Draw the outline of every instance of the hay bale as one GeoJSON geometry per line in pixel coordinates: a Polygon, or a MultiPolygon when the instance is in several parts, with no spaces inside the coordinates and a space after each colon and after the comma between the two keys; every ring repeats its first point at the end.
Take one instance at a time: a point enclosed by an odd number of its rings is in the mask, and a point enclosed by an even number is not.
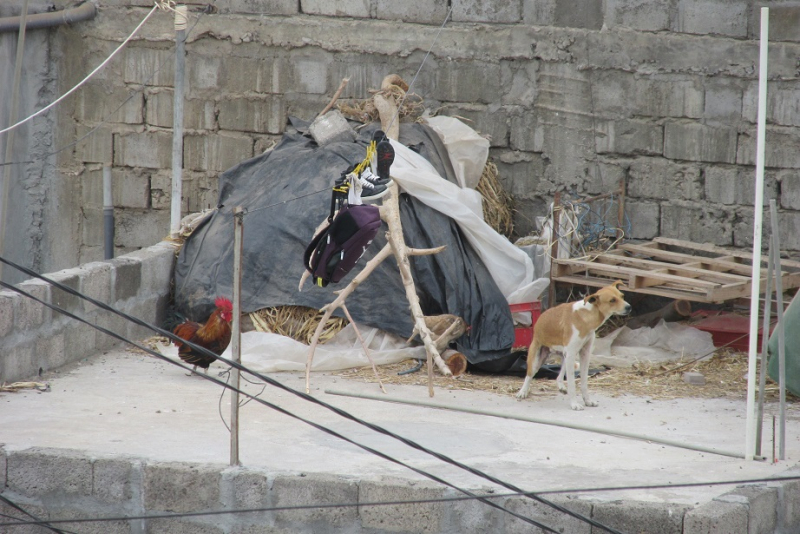
{"type": "MultiPolygon", "coordinates": [[[[323,316],[317,309],[300,306],[282,306],[262,309],[249,314],[256,330],[286,336],[306,344],[310,344],[319,323],[323,316]]],[[[324,343],[333,337],[349,323],[345,318],[332,317],[326,323],[320,336],[319,342],[324,343]]]]}

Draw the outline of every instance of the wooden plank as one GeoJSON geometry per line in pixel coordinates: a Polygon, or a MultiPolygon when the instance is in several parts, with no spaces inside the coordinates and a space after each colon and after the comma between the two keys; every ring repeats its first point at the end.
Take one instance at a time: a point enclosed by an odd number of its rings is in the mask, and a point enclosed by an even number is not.
{"type": "MultiPolygon", "coordinates": [[[[751,252],[730,249],[707,243],[700,244],[676,239],[662,237],[658,237],[653,240],[654,243],[679,247],[727,256],[731,256],[746,260],[749,265],[752,265],[752,260],[753,256],[751,252]]],[[[800,262],[790,260],[781,258],[782,267],[792,267],[800,270],[800,262]]],[[[765,265],[768,259],[766,255],[762,255],[760,259],[765,265]]]]}
{"type": "MultiPolygon", "coordinates": [[[[668,282],[679,285],[698,286],[709,288],[719,287],[721,285],[714,282],[661,273],[640,269],[614,265],[608,265],[594,262],[579,260],[568,260],[563,259],[555,261],[559,264],[563,264],[582,268],[589,271],[607,273],[613,276],[618,274],[622,280],[628,279],[630,280],[637,279],[641,283],[648,285],[656,285],[668,282]]],[[[635,282],[629,287],[638,287],[635,282]]]]}
{"type": "Polygon", "coordinates": [[[750,276],[746,277],[741,275],[698,268],[692,266],[687,267],[688,264],[676,264],[617,254],[613,251],[608,252],[599,256],[593,261],[602,263],[615,264],[631,267],[645,269],[654,272],[663,272],[689,278],[700,278],[704,280],[716,282],[722,284],[744,282],[750,281],[750,276]]]}
{"type": "Polygon", "coordinates": [[[717,259],[693,256],[688,254],[652,248],[640,245],[624,244],[617,248],[633,253],[637,253],[652,257],[658,260],[662,260],[679,264],[691,264],[708,265],[710,270],[715,270],[721,272],[732,272],[750,277],[751,269],[749,265],[732,261],[721,261],[717,259]]]}
{"type": "MultiPolygon", "coordinates": [[[[657,286],[645,288],[633,289],[625,287],[621,288],[622,291],[630,291],[675,299],[681,299],[699,302],[705,302],[709,303],[714,302],[708,298],[707,294],[699,291],[671,289],[668,289],[663,286],[657,286]]],[[[602,287],[606,286],[613,281],[612,279],[578,276],[566,276],[553,279],[557,282],[568,283],[578,285],[585,285],[595,287],[602,287]]]]}

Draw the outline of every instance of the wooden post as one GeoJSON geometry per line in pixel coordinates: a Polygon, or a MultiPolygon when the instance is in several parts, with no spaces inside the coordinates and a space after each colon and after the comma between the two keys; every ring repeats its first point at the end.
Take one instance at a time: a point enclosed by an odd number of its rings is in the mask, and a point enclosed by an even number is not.
{"type": "Polygon", "coordinates": [[[557,259],[559,244],[559,214],[558,209],[560,205],[560,192],[555,192],[553,202],[553,209],[551,233],[550,256],[550,283],[548,289],[548,307],[554,307],[556,298],[555,283],[553,279],[554,275],[554,270],[556,266],[555,261],[557,259]]]}
{"type": "MultiPolygon", "coordinates": [[[[234,257],[233,280],[233,312],[231,346],[232,351],[231,360],[237,363],[241,363],[241,327],[240,323],[241,313],[241,292],[243,236],[243,218],[244,210],[240,205],[233,209],[234,221],[234,257]]],[[[230,450],[230,466],[240,466],[239,455],[239,397],[238,390],[240,386],[240,371],[234,367],[231,371],[232,386],[236,389],[231,392],[231,408],[230,431],[231,435],[230,450]]]]}
{"type": "Polygon", "coordinates": [[[618,209],[617,218],[618,220],[617,239],[620,240],[624,237],[624,213],[626,193],[626,180],[624,176],[620,180],[619,186],[618,209]]]}

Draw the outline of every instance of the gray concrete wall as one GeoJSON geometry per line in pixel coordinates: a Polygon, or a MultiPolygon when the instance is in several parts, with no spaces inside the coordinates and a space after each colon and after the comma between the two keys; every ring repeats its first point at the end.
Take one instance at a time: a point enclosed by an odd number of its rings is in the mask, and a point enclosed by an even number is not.
{"type": "MultiPolygon", "coordinates": [[[[91,457],[79,451],[35,448],[7,452],[0,443],[0,493],[39,518],[48,520],[107,517],[126,517],[158,514],[334,504],[360,504],[460,497],[462,493],[430,483],[391,479],[351,479],[310,474],[298,476],[216,464],[161,463],[126,457],[91,457]]],[[[403,533],[514,534],[532,531],[530,525],[489,506],[469,500],[403,505],[334,507],[144,520],[57,524],[59,528],[87,533],[120,534],[200,533],[210,534],[325,533],[403,533]]],[[[739,487],[706,504],[695,507],[622,500],[605,502],[559,496],[545,496],[554,502],[617,530],[642,534],[703,534],[712,533],[787,534],[799,528],[800,481],[739,487]]],[[[590,534],[591,526],[523,497],[505,497],[492,499],[509,509],[563,532],[590,534]]],[[[20,512],[0,502],[0,514],[20,517],[20,512]]],[[[471,488],[476,493],[486,493],[486,488],[471,488]]]]}
{"type": "MultiPolygon", "coordinates": [[[[796,149],[800,134],[800,106],[796,59],[800,53],[800,3],[792,1],[714,0],[405,0],[219,0],[214,13],[203,16],[187,42],[187,84],[184,153],[184,213],[215,205],[219,172],[262,151],[281,135],[289,114],[310,120],[327,102],[343,77],[351,78],[343,98],[365,98],[389,72],[412,79],[452,4],[452,18],[440,35],[413,89],[432,110],[469,119],[477,130],[491,138],[491,155],[517,202],[517,234],[527,234],[557,190],[579,197],[606,192],[626,177],[632,238],[664,236],[741,247],[752,245],[759,6],[772,8],[765,198],[779,200],[781,241],[787,250],[800,251],[800,158],[796,149]]],[[[98,132],[59,154],[55,162],[55,181],[40,180],[52,209],[30,223],[41,239],[40,266],[50,271],[102,258],[101,167],[113,165],[117,250],[124,253],[156,242],[167,234],[169,223],[173,69],[172,14],[158,12],[114,61],[53,113],[53,147],[64,147],[95,127],[98,132]]],[[[52,94],[62,94],[98,65],[143,18],[153,4],[140,0],[102,1],[96,20],[48,31],[50,81],[58,85],[52,94]]]]}
{"type": "MultiPolygon", "coordinates": [[[[0,294],[0,384],[31,378],[66,364],[121,344],[122,343],[88,325],[67,317],[27,297],[10,290],[2,290],[0,294]]],[[[177,249],[175,244],[165,241],[107,261],[89,262],[81,266],[43,275],[48,278],[139,319],[158,325],[164,320],[171,297],[170,293],[172,274],[177,249]]],[[[38,279],[30,279],[15,286],[43,301],[60,307],[92,323],[135,341],[155,335],[151,330],[138,326],[75,296],[69,294],[38,279]]]]}

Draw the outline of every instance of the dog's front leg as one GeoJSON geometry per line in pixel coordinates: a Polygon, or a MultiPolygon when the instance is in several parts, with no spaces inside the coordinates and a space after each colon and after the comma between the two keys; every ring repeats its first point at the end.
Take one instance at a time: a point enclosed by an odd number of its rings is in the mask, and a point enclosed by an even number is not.
{"type": "Polygon", "coordinates": [[[598,406],[598,401],[591,399],[588,390],[588,378],[590,357],[592,356],[594,337],[591,337],[581,350],[579,355],[580,361],[580,384],[582,397],[583,397],[585,406],[592,407],[598,406]]]}
{"type": "Polygon", "coordinates": [[[572,347],[567,347],[565,351],[562,366],[562,370],[566,378],[567,394],[568,399],[573,410],[583,410],[584,407],[577,398],[574,371],[570,372],[574,367],[576,350],[572,347]]]}

